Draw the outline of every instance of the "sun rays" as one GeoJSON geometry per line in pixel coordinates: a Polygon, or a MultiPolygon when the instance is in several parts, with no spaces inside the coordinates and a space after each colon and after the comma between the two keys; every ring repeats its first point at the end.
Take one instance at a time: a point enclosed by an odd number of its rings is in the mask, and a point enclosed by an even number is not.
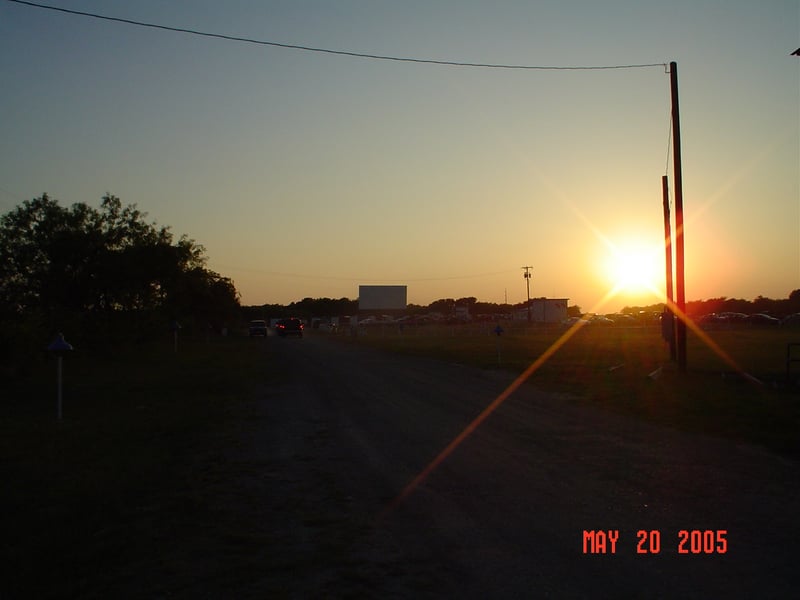
{"type": "MultiPolygon", "coordinates": [[[[606,278],[612,284],[587,312],[600,313],[605,306],[623,293],[633,291],[649,293],[656,302],[665,302],[677,319],[683,321],[688,329],[735,371],[753,383],[762,384],[759,380],[745,372],[729,355],[688,317],[674,302],[665,300],[665,294],[659,283],[667,274],[662,262],[666,258],[663,238],[652,244],[632,239],[617,244],[613,242],[578,209],[572,203],[565,201],[574,214],[601,241],[609,252],[605,262],[606,278]]],[[[526,381],[538,370],[584,326],[585,322],[577,322],[563,332],[558,339],[530,364],[508,387],[489,403],[483,411],[440,451],[432,461],[414,477],[379,515],[379,519],[384,518],[404,502],[437,468],[449,456],[526,381]]]]}

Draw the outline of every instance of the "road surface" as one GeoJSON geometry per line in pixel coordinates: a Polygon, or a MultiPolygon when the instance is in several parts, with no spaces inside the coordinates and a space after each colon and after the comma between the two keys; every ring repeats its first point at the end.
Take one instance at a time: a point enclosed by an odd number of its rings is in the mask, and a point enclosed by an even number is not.
{"type": "Polygon", "coordinates": [[[303,339],[266,338],[270,356],[286,377],[261,391],[240,453],[261,465],[252,517],[272,541],[259,581],[240,582],[236,592],[301,597],[516,597],[629,598],[790,597],[798,588],[798,463],[752,446],[649,426],[633,420],[574,405],[568,397],[542,393],[527,384],[521,387],[403,498],[400,493],[509,385],[514,376],[422,359],[389,355],[311,335],[303,339]]]}

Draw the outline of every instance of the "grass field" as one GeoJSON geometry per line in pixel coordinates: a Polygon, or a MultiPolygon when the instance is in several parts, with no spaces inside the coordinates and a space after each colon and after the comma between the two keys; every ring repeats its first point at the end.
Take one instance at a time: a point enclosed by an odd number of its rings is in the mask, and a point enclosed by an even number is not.
{"type": "MultiPolygon", "coordinates": [[[[690,332],[687,343],[688,371],[682,374],[669,359],[669,351],[656,328],[585,327],[569,335],[564,328],[543,329],[505,322],[502,337],[493,333],[494,323],[462,326],[427,326],[403,329],[374,326],[357,336],[341,335],[340,340],[395,352],[422,355],[484,368],[501,368],[521,373],[544,355],[553,352],[529,377],[528,382],[541,388],[574,394],[576,400],[680,429],[720,434],[739,440],[756,442],[779,452],[800,454],[800,363],[794,364],[790,380],[786,373],[787,344],[800,342],[800,330],[744,328],[705,332],[706,340],[690,332]],[[747,376],[755,377],[760,383],[753,383],[747,376]]],[[[800,358],[800,346],[793,354],[800,358]]]]}
{"type": "Polygon", "coordinates": [[[51,358],[30,366],[27,374],[3,385],[0,407],[0,476],[4,482],[0,508],[3,537],[0,558],[7,574],[0,583],[0,598],[101,597],[113,589],[128,590],[135,597],[180,594],[180,589],[160,589],[158,581],[183,581],[199,569],[185,561],[195,547],[195,560],[200,561],[210,538],[218,548],[217,565],[206,565],[209,573],[227,562],[240,569],[257,568],[248,546],[232,542],[254,534],[252,526],[241,525],[223,502],[231,475],[230,448],[235,448],[257,385],[280,376],[271,365],[264,339],[233,338],[183,343],[175,355],[171,341],[128,349],[115,355],[87,356],[78,349],[64,359],[63,420],[56,420],[56,361],[51,358]]]}
{"type": "MultiPolygon", "coordinates": [[[[113,588],[163,597],[181,595],[180,584],[201,570],[217,571],[219,577],[258,577],[270,547],[269,533],[242,521],[225,498],[234,492],[230,482],[238,466],[229,456],[241,442],[241,431],[255,427],[252,416],[256,389],[280,380],[281,374],[272,361],[269,340],[235,337],[211,340],[183,341],[176,355],[170,340],[95,357],[77,350],[64,359],[64,419],[56,420],[56,362],[43,358],[12,379],[5,378],[0,389],[0,476],[4,483],[0,506],[3,537],[0,558],[9,577],[0,582],[0,598],[100,597],[113,588]],[[202,549],[214,547],[213,561],[202,549]],[[174,587],[164,589],[158,581],[170,581],[174,587]]],[[[800,332],[749,330],[711,332],[711,339],[744,370],[763,381],[763,386],[735,377],[733,368],[693,334],[688,341],[689,372],[679,373],[667,363],[667,351],[657,331],[642,329],[584,329],[569,339],[529,377],[529,385],[569,393],[575,402],[584,402],[676,428],[717,433],[738,440],[758,443],[783,454],[800,455],[800,387],[785,382],[786,343],[800,341],[800,332]],[[660,378],[647,376],[663,366],[660,378]]],[[[418,329],[372,329],[362,336],[334,335],[338,343],[364,345],[392,352],[424,355],[484,368],[521,372],[561,339],[563,332],[509,327],[501,338],[491,334],[493,325],[418,329]]]]}

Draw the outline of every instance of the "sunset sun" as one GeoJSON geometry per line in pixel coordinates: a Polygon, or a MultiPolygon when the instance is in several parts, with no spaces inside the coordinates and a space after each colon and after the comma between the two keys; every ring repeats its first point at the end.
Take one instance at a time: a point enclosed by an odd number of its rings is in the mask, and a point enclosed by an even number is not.
{"type": "Polygon", "coordinates": [[[663,278],[663,253],[658,248],[641,244],[629,244],[612,247],[605,266],[607,278],[617,291],[624,292],[638,292],[657,291],[663,278]]]}

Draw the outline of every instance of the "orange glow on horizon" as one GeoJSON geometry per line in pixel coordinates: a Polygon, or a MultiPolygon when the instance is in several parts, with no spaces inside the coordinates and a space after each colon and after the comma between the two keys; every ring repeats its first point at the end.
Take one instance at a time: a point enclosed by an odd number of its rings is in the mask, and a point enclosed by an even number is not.
{"type": "MultiPolygon", "coordinates": [[[[664,298],[664,292],[655,288],[659,272],[663,275],[666,269],[658,267],[657,250],[664,260],[664,248],[639,244],[629,244],[618,248],[575,208],[571,208],[598,238],[612,251],[612,262],[607,266],[613,285],[590,309],[588,313],[598,313],[612,300],[619,297],[621,293],[635,289],[650,293],[656,298],[664,298]]],[[[573,325],[536,359],[470,423],[418,474],[409,482],[392,502],[379,514],[378,519],[384,518],[406,500],[448,456],[499,407],[585,324],[579,321],[573,325]]],[[[704,343],[735,371],[753,383],[762,384],[759,380],[745,372],[732,358],[672,302],[665,302],[676,316],[704,343]]]]}

